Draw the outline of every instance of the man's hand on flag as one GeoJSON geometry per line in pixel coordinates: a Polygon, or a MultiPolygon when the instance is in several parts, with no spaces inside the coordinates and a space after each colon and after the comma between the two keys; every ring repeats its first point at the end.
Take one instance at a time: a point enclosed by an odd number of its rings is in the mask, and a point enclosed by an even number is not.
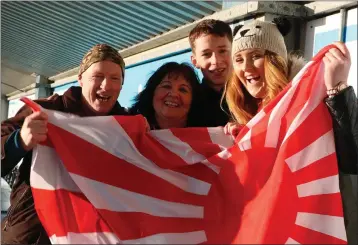
{"type": "Polygon", "coordinates": [[[1,125],[1,136],[8,135],[12,133],[15,129],[15,127],[10,124],[7,124],[5,123],[1,125]]]}
{"type": "Polygon", "coordinates": [[[46,113],[42,111],[37,111],[26,117],[20,132],[20,135],[22,143],[23,148],[27,151],[31,150],[31,149],[40,142],[46,141],[47,137],[47,130],[48,117],[46,113]]]}

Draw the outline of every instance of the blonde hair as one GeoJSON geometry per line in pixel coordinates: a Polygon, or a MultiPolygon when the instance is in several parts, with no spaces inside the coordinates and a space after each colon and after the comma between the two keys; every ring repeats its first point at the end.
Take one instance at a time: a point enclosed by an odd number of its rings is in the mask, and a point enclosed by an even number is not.
{"type": "Polygon", "coordinates": [[[266,51],[264,58],[265,85],[266,93],[263,99],[259,99],[252,97],[235,74],[233,74],[225,87],[225,90],[222,99],[226,99],[229,110],[235,122],[244,125],[257,113],[259,106],[265,106],[281,92],[285,88],[289,81],[288,78],[288,67],[284,58],[270,51],[266,51]]]}

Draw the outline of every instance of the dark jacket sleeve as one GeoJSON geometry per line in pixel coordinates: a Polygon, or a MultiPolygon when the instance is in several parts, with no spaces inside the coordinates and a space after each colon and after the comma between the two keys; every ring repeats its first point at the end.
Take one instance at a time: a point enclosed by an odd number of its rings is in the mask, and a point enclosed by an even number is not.
{"type": "Polygon", "coordinates": [[[25,118],[33,112],[28,106],[23,106],[15,116],[6,120],[1,123],[1,177],[6,176],[18,163],[22,158],[26,154],[19,143],[19,130],[21,127],[25,118]]]}
{"type": "Polygon", "coordinates": [[[20,133],[20,129],[19,129],[12,132],[7,139],[4,146],[5,154],[6,157],[2,160],[1,177],[3,177],[7,175],[20,161],[27,153],[27,151],[23,148],[21,144],[20,133]]]}
{"type": "Polygon", "coordinates": [[[335,96],[331,98],[326,98],[326,103],[332,116],[333,122],[334,134],[339,168],[341,172],[349,174],[357,174],[358,162],[358,102],[357,97],[352,87],[348,87],[335,96]]]}
{"type": "MultiPolygon", "coordinates": [[[[19,143],[19,134],[12,135],[14,131],[15,131],[21,128],[26,117],[32,113],[32,109],[25,105],[16,113],[17,114],[13,117],[5,120],[1,122],[1,176],[7,175],[18,163],[24,156],[24,151],[19,143]]],[[[47,98],[42,98],[34,101],[42,106],[42,107],[50,109],[56,109],[63,112],[63,104],[61,96],[55,94],[47,98]]],[[[26,152],[26,154],[31,152],[26,152]]]]}

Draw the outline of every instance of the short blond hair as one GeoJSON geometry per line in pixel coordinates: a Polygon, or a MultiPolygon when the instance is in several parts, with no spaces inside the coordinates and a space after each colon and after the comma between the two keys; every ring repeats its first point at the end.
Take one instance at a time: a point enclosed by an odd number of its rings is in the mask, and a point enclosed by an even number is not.
{"type": "Polygon", "coordinates": [[[123,80],[124,80],[125,68],[125,63],[122,57],[118,52],[117,50],[110,46],[106,44],[97,44],[91,48],[84,56],[81,62],[78,75],[79,74],[80,75],[84,72],[93,64],[97,62],[108,60],[119,65],[121,67],[122,75],[123,80]]]}

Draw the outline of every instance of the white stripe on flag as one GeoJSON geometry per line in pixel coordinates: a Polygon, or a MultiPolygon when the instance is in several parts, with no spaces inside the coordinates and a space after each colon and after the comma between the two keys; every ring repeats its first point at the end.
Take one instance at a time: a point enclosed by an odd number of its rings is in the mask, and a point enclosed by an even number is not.
{"type": "Polygon", "coordinates": [[[264,110],[260,110],[246,125],[247,127],[251,129],[252,128],[258,123],[261,121],[261,120],[266,114],[264,110]]]}
{"type": "Polygon", "coordinates": [[[194,231],[196,232],[178,233],[166,233],[158,234],[146,237],[133,240],[129,240],[123,241],[123,243],[128,244],[199,244],[207,241],[207,239],[206,235],[204,231],[194,231]]]}
{"type": "Polygon", "coordinates": [[[67,233],[67,236],[60,236],[52,235],[50,238],[52,244],[199,244],[207,241],[206,235],[204,231],[194,231],[196,232],[178,233],[167,233],[157,234],[137,239],[129,240],[121,240],[114,234],[109,232],[87,233],[73,233],[71,232],[67,233]]]}
{"type": "Polygon", "coordinates": [[[251,147],[251,129],[242,137],[244,138],[241,138],[240,142],[238,142],[239,149],[242,151],[248,150],[251,149],[252,145],[251,147]]]}
{"type": "Polygon", "coordinates": [[[244,151],[252,148],[251,144],[251,140],[252,128],[254,126],[259,122],[261,121],[261,119],[267,114],[262,110],[261,110],[245,125],[250,129],[242,139],[238,143],[238,145],[241,151],[244,151]]]}
{"type": "Polygon", "coordinates": [[[181,189],[188,192],[200,195],[207,195],[210,189],[211,185],[208,183],[174,171],[160,168],[151,161],[143,156],[138,150],[131,139],[113,116],[99,117],[91,117],[61,120],[54,120],[58,113],[54,111],[48,111],[49,122],[93,144],[115,156],[126,161],[131,164],[167,181],[181,189]],[[193,183],[189,185],[188,183],[193,183]]]}
{"type": "Polygon", "coordinates": [[[34,163],[31,168],[32,170],[30,177],[30,183],[33,188],[49,190],[62,189],[62,188],[73,192],[81,192],[80,190],[70,176],[54,149],[50,147],[38,144],[33,150],[32,161],[34,163]]]}
{"type": "Polygon", "coordinates": [[[71,191],[83,192],[92,204],[99,209],[104,209],[121,212],[142,212],[161,217],[179,217],[202,218],[204,212],[203,208],[204,207],[166,201],[133,192],[109,185],[87,178],[74,174],[69,174],[57,157],[57,155],[53,149],[46,146],[38,145],[33,154],[36,161],[32,167],[31,182],[31,186],[38,189],[51,190],[59,190],[61,189],[71,191]],[[139,204],[134,207],[133,203],[139,204]],[[117,197],[115,200],[113,196],[117,197]]]}
{"type": "Polygon", "coordinates": [[[333,134],[333,130],[330,130],[315,141],[300,151],[285,160],[291,171],[295,172],[331,154],[335,152],[334,138],[333,134]]]}
{"type": "Polygon", "coordinates": [[[164,130],[153,130],[149,132],[156,140],[162,144],[162,146],[166,148],[177,155],[189,164],[194,164],[202,161],[206,159],[206,157],[196,152],[192,149],[190,145],[185,142],[182,141],[171,132],[173,131],[166,129],[162,129],[164,130]]]}
{"type": "Polygon", "coordinates": [[[227,159],[231,157],[233,155],[229,152],[230,151],[226,149],[226,150],[223,151],[219,153],[218,154],[219,157],[226,160],[227,159]]]}
{"type": "Polygon", "coordinates": [[[90,179],[76,174],[70,174],[75,182],[93,205],[98,209],[104,209],[119,212],[140,212],[160,217],[198,218],[203,218],[204,214],[204,209],[202,206],[198,206],[187,204],[165,201],[160,199],[137,193],[90,179]]]}
{"type": "Polygon", "coordinates": [[[285,244],[301,244],[299,243],[293,239],[292,238],[288,238],[288,239],[285,244]]]}
{"type": "Polygon", "coordinates": [[[300,226],[319,232],[323,233],[328,235],[345,241],[347,240],[344,222],[344,218],[342,217],[326,215],[317,214],[309,213],[298,212],[297,214],[296,221],[295,223],[300,226]]]}
{"type": "Polygon", "coordinates": [[[308,100],[292,122],[287,131],[282,143],[283,144],[288,138],[306,119],[319,104],[324,102],[323,101],[324,97],[326,96],[324,80],[324,74],[323,61],[313,81],[309,81],[309,82],[313,82],[312,89],[310,93],[315,96],[310,96],[308,100]]]}
{"type": "Polygon", "coordinates": [[[116,235],[110,232],[105,232],[83,233],[77,233],[69,232],[68,231],[67,236],[59,236],[53,235],[49,238],[52,244],[118,244],[121,242],[120,241],[116,235]]]}
{"type": "Polygon", "coordinates": [[[314,64],[314,62],[313,61],[309,61],[296,75],[292,80],[292,85],[295,85],[300,82],[300,80],[306,71],[310,66],[314,64]]]}
{"type": "Polygon", "coordinates": [[[340,192],[339,185],[339,180],[338,175],[333,175],[335,176],[332,176],[316,180],[306,183],[297,186],[298,196],[300,197],[304,197],[316,195],[329,194],[338,193],[340,192]]]}
{"type": "Polygon", "coordinates": [[[154,130],[149,132],[157,141],[161,143],[161,145],[178,156],[190,165],[195,164],[200,162],[208,167],[218,174],[220,172],[220,168],[206,160],[205,156],[198,153],[187,143],[182,141],[177,137],[168,129],[162,130],[154,130]]]}
{"type": "Polygon", "coordinates": [[[216,144],[223,150],[224,150],[233,146],[234,144],[234,142],[231,136],[224,133],[224,128],[222,127],[209,127],[207,129],[209,133],[211,140],[214,144],[216,144]]]}
{"type": "Polygon", "coordinates": [[[286,114],[288,107],[289,106],[298,86],[299,82],[312,62],[310,62],[310,64],[305,66],[294,78],[292,81],[292,85],[287,92],[281,99],[273,109],[270,115],[267,130],[265,141],[265,147],[272,148],[276,148],[277,146],[282,119],[282,117],[286,114]]]}
{"type": "MultiPolygon", "coordinates": [[[[203,165],[204,164],[218,174],[220,173],[220,169],[221,169],[220,167],[214,164],[213,164],[206,159],[207,160],[202,161],[203,165]]],[[[224,160],[228,159],[233,155],[228,151],[230,150],[226,149],[222,151],[217,154],[217,156],[224,160]]]]}
{"type": "Polygon", "coordinates": [[[218,174],[220,173],[220,169],[222,169],[218,166],[213,164],[206,159],[207,160],[202,161],[202,163],[214,171],[214,172],[218,174]]]}

